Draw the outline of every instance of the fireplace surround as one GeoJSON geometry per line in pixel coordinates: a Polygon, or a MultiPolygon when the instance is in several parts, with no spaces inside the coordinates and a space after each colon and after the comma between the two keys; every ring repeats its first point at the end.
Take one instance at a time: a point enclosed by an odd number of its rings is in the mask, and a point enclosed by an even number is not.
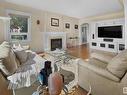
{"type": "Polygon", "coordinates": [[[66,33],[64,32],[44,32],[43,35],[43,47],[44,51],[51,51],[56,49],[57,48],[66,50],[66,33]]]}
{"type": "Polygon", "coordinates": [[[58,38],[56,39],[51,39],[51,51],[53,51],[57,49],[62,49],[62,38],[58,38]]]}

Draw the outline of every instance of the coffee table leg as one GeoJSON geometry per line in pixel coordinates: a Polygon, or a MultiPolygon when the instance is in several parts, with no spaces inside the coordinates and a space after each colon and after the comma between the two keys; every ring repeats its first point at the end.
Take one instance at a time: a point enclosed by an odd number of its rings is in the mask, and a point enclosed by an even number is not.
{"type": "Polygon", "coordinates": [[[14,88],[13,91],[13,95],[16,95],[15,92],[14,88]]]}

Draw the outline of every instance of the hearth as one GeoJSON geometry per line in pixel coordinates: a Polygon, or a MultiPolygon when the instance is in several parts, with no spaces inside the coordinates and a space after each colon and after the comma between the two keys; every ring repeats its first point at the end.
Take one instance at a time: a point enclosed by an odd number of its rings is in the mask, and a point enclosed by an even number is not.
{"type": "Polygon", "coordinates": [[[58,38],[56,39],[51,39],[51,51],[53,51],[57,49],[62,49],[62,38],[58,38]]]}

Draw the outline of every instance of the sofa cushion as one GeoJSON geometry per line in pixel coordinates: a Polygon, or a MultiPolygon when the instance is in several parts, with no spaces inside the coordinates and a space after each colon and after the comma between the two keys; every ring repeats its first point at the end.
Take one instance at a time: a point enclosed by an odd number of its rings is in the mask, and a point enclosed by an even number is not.
{"type": "Polygon", "coordinates": [[[115,75],[120,78],[122,78],[125,73],[127,70],[127,50],[125,50],[123,51],[113,58],[109,63],[107,67],[108,70],[115,75]]]}
{"type": "Polygon", "coordinates": [[[104,69],[107,67],[107,63],[104,62],[94,58],[90,58],[89,61],[86,61],[90,64],[101,68],[105,68],[104,69]]]}
{"type": "Polygon", "coordinates": [[[26,52],[24,51],[26,50],[23,50],[19,51],[15,51],[16,56],[20,62],[20,64],[25,63],[26,62],[28,57],[28,53],[26,52]]]}
{"type": "Polygon", "coordinates": [[[108,63],[115,55],[109,53],[99,52],[94,52],[92,53],[91,54],[91,58],[95,58],[101,61],[108,63]]]}
{"type": "MultiPolygon", "coordinates": [[[[91,63],[90,61],[86,61],[80,60],[79,63],[80,65],[88,69],[89,70],[90,70],[97,74],[110,80],[112,80],[116,82],[119,82],[120,80],[120,79],[111,73],[107,70],[105,68],[106,64],[105,66],[105,63],[100,62],[103,64],[101,65],[97,64],[99,63],[96,64],[97,61],[94,59],[93,61],[95,61],[95,65],[94,62],[91,63]],[[104,65],[104,66],[103,67],[103,65],[104,65]]],[[[90,60],[91,60],[91,59],[90,58],[90,60]]]]}

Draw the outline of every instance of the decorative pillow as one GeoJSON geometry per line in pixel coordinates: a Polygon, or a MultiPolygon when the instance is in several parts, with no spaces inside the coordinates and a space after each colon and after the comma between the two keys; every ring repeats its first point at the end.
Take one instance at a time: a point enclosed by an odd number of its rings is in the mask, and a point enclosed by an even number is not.
{"type": "Polygon", "coordinates": [[[0,59],[2,60],[1,69],[3,72],[4,73],[8,76],[9,75],[14,73],[18,67],[17,66],[16,57],[14,53],[10,47],[9,43],[7,42],[3,42],[0,46],[0,59]],[[6,71],[5,69],[6,67],[6,71]]]}
{"type": "Polygon", "coordinates": [[[107,67],[108,70],[113,74],[120,78],[122,78],[125,73],[127,70],[127,50],[125,50],[123,51],[113,58],[109,63],[107,67]]]}
{"type": "Polygon", "coordinates": [[[15,54],[14,53],[10,48],[10,51],[7,57],[3,59],[3,65],[6,67],[10,74],[12,74],[16,71],[18,67],[15,54]]]}
{"type": "Polygon", "coordinates": [[[1,45],[5,46],[6,47],[10,47],[10,46],[9,42],[4,41],[1,45]]]}
{"type": "Polygon", "coordinates": [[[107,53],[103,53],[93,52],[95,53],[91,53],[91,58],[95,58],[101,61],[108,63],[108,62],[115,56],[107,53]]]}
{"type": "Polygon", "coordinates": [[[1,60],[0,61],[0,69],[5,75],[9,75],[10,74],[6,67],[4,66],[1,60]]]}
{"type": "Polygon", "coordinates": [[[3,42],[0,46],[0,59],[7,57],[9,53],[10,49],[10,47],[8,43],[7,42],[3,42]]]}
{"type": "Polygon", "coordinates": [[[12,47],[14,51],[20,51],[24,50],[22,46],[19,44],[17,47],[14,43],[13,46],[14,47],[12,47]]]}
{"type": "Polygon", "coordinates": [[[26,52],[24,51],[26,50],[22,50],[20,51],[15,51],[16,56],[20,62],[21,64],[26,62],[28,57],[28,53],[26,52]]]}
{"type": "Polygon", "coordinates": [[[14,43],[12,47],[14,50],[15,51],[20,51],[25,50],[29,50],[30,46],[29,48],[29,45],[21,46],[20,43],[17,47],[14,43]]]}

